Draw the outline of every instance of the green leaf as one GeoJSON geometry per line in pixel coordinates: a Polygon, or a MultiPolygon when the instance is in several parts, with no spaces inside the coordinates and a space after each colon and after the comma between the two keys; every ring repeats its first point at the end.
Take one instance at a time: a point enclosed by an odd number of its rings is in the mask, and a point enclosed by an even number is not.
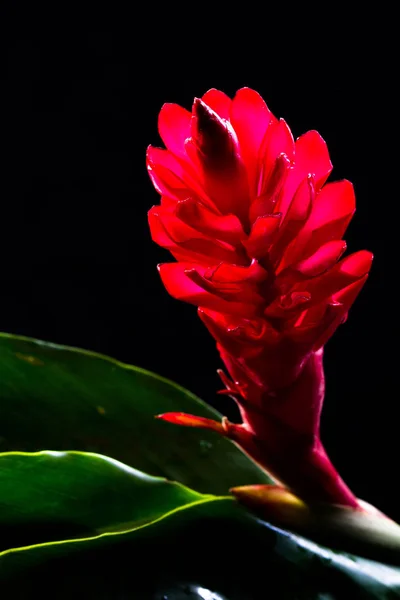
{"type": "Polygon", "coordinates": [[[155,415],[165,412],[183,411],[206,417],[220,419],[221,415],[182,387],[142,369],[123,364],[110,358],[86,351],[0,333],[0,451],[36,451],[48,448],[59,450],[78,450],[104,454],[151,474],[179,481],[192,488],[206,493],[225,494],[230,487],[256,483],[270,483],[269,478],[232,443],[210,432],[177,427],[154,419],[155,415]]]}
{"type": "Polygon", "coordinates": [[[271,597],[271,591],[277,590],[280,598],[400,598],[400,569],[345,554],[340,554],[263,522],[246,513],[233,499],[202,495],[178,484],[149,476],[107,457],[77,452],[42,452],[37,454],[11,453],[0,455],[0,538],[4,549],[5,533],[15,541],[14,532],[23,545],[0,551],[0,577],[2,597],[19,598],[31,597],[31,590],[40,589],[40,597],[116,598],[134,597],[146,599],[212,598],[211,591],[228,600],[260,600],[271,597]],[[69,531],[69,540],[53,540],[69,531]],[[42,541],[50,532],[53,542],[42,541]]]}
{"type": "Polygon", "coordinates": [[[2,598],[32,598],[32,590],[40,590],[40,597],[125,598],[153,599],[210,598],[213,590],[223,600],[261,600],[269,597],[316,599],[353,598],[400,598],[400,569],[341,553],[337,553],[256,519],[241,508],[233,499],[204,496],[180,485],[149,476],[118,462],[122,460],[130,465],[183,482],[199,490],[224,494],[230,486],[269,482],[267,477],[231,443],[210,433],[177,428],[153,419],[155,413],[179,410],[219,419],[219,415],[187,391],[155,375],[88,352],[0,334],[0,445],[1,449],[35,451],[47,446],[58,451],[32,454],[13,452],[0,456],[0,538],[3,550],[0,554],[0,575],[2,598]],[[90,450],[92,454],[64,451],[73,449],[90,450]],[[95,451],[109,454],[112,458],[94,455],[95,451]]]}
{"type": "Polygon", "coordinates": [[[65,538],[94,536],[109,531],[123,531],[144,525],[184,505],[202,501],[209,498],[191,490],[178,483],[150,476],[108,457],[78,452],[56,452],[45,451],[36,453],[10,453],[0,454],[0,551],[11,547],[31,545],[65,538]]]}
{"type": "Polygon", "coordinates": [[[29,597],[29,590],[40,589],[41,597],[69,598],[74,597],[161,599],[210,598],[229,600],[260,600],[272,598],[309,599],[391,599],[400,597],[400,569],[347,555],[339,554],[262,522],[245,513],[232,499],[209,499],[170,512],[143,527],[121,533],[106,533],[93,538],[38,545],[0,553],[0,577],[2,593],[11,598],[29,597]]]}

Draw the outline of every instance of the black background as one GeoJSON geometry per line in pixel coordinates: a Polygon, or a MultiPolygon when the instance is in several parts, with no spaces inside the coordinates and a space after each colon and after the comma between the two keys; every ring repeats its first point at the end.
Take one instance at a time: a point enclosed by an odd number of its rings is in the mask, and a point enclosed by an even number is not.
{"type": "Polygon", "coordinates": [[[395,218],[398,195],[395,178],[397,156],[393,148],[395,109],[393,80],[379,67],[366,69],[357,52],[353,64],[348,57],[326,62],[321,69],[305,62],[283,64],[277,55],[275,69],[243,64],[229,71],[223,61],[200,69],[194,68],[182,45],[181,54],[164,58],[160,49],[155,59],[147,50],[147,41],[139,52],[137,37],[125,26],[123,17],[107,24],[49,28],[44,34],[35,22],[33,27],[15,25],[2,39],[2,49],[1,176],[1,293],[0,330],[91,349],[160,373],[187,387],[225,413],[232,414],[229,401],[216,396],[220,384],[215,372],[221,365],[212,340],[191,307],[170,298],[162,286],[155,267],[170,256],[151,242],[146,217],[147,210],[159,201],[145,170],[145,152],[148,144],[161,144],[157,131],[157,114],[164,102],[176,102],[189,108],[193,99],[214,86],[231,95],[244,84],[259,91],[275,114],[286,119],[296,137],[309,129],[317,129],[327,141],[334,167],[331,179],[348,178],[354,183],[359,207],[346,236],[350,252],[367,247],[376,254],[372,274],[346,322],[326,347],[327,392],[322,424],[324,440],[331,457],[356,494],[399,519],[397,484],[398,462],[396,348],[397,273],[388,228],[395,218]]]}

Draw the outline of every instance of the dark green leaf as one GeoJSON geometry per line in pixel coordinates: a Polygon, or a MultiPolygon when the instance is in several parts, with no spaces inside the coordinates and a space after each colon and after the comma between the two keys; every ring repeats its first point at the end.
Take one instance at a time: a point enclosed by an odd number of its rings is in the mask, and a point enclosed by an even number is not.
{"type": "Polygon", "coordinates": [[[231,499],[206,500],[170,513],[145,527],[128,532],[114,534],[106,533],[95,538],[34,546],[0,554],[0,577],[2,594],[11,598],[27,598],[31,590],[40,590],[42,598],[137,598],[141,600],[175,600],[186,598],[236,600],[266,600],[271,598],[343,600],[374,599],[387,600],[400,597],[400,571],[396,568],[334,552],[259,521],[247,514],[231,499]]]}
{"type": "MultiPolygon", "coordinates": [[[[40,598],[128,598],[150,599],[212,598],[211,591],[218,592],[222,600],[260,600],[272,597],[306,599],[376,598],[387,599],[400,597],[399,569],[330,550],[262,522],[245,513],[233,500],[202,496],[179,485],[149,477],[111,459],[76,452],[66,453],[49,452],[30,455],[9,453],[0,457],[0,528],[2,548],[13,548],[0,553],[0,575],[2,598],[32,598],[32,590],[40,590],[40,598]]],[[[219,415],[184,389],[149,373],[91,353],[2,334],[0,342],[0,441],[2,449],[35,451],[47,446],[60,451],[72,449],[98,451],[158,475],[163,475],[208,492],[225,493],[230,486],[269,481],[266,476],[232,444],[209,433],[178,428],[152,419],[155,413],[180,410],[218,419],[219,415]]]]}
{"type": "Polygon", "coordinates": [[[232,443],[210,432],[182,428],[155,420],[154,415],[170,411],[182,411],[220,420],[220,415],[188,391],[169,381],[148,372],[90,352],[0,333],[0,451],[36,451],[48,448],[59,450],[80,450],[107,455],[146,472],[178,481],[205,493],[225,494],[231,486],[269,482],[268,477],[232,443]]]}
{"type": "Polygon", "coordinates": [[[110,531],[122,531],[141,526],[185,505],[204,500],[208,498],[177,483],[149,476],[108,457],[78,452],[45,452],[33,454],[13,453],[0,454],[0,551],[11,547],[22,546],[75,537],[87,537],[110,531]]]}

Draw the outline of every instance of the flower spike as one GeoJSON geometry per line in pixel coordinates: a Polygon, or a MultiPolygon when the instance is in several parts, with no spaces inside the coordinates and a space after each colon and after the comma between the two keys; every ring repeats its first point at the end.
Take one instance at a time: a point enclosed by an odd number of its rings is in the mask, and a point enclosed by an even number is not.
{"type": "Polygon", "coordinates": [[[363,251],[341,258],[347,247],[342,238],[355,209],[354,189],[349,181],[326,183],[332,168],[327,146],[317,131],[309,131],[295,141],[285,121],[276,119],[258,93],[245,87],[232,99],[214,88],[194,101],[191,113],[176,105],[165,105],[160,113],[159,129],[167,150],[149,148],[147,160],[149,173],[156,189],[162,196],[161,206],[150,209],[149,220],[153,240],[170,251],[177,262],[160,265],[159,271],[166,288],[173,297],[196,305],[201,319],[215,340],[227,373],[219,372],[226,391],[239,406],[242,424],[233,424],[224,418],[223,423],[182,413],[168,413],[157,417],[179,425],[209,429],[232,440],[280,483],[280,488],[233,490],[238,498],[274,507],[277,499],[296,514],[306,514],[309,504],[340,505],[352,510],[360,510],[361,504],[341,478],[329,459],[320,439],[320,417],[324,396],[323,347],[346,317],[371,270],[372,253],[363,251]]]}

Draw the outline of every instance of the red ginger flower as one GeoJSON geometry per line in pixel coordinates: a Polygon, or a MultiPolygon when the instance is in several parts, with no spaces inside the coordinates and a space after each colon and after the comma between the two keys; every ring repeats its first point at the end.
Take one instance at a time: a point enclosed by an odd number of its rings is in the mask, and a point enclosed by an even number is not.
{"type": "Polygon", "coordinates": [[[160,205],[149,210],[149,222],[153,240],[171,252],[177,262],[159,265],[159,271],[164,284],[171,296],[198,305],[200,317],[216,340],[218,349],[231,379],[220,372],[226,390],[238,403],[243,423],[238,426],[224,419],[222,423],[180,413],[161,415],[165,419],[179,424],[213,429],[233,440],[276,479],[306,501],[331,503],[357,507],[358,501],[335,470],[320,441],[320,416],[324,395],[323,346],[346,317],[349,309],[365,282],[371,265],[372,253],[361,251],[339,260],[347,246],[342,238],[355,210],[355,198],[352,184],[346,180],[325,184],[332,168],[325,142],[316,131],[309,131],[295,141],[285,120],[275,118],[257,92],[246,88],[238,91],[233,100],[214,88],[194,102],[192,113],[175,104],[164,104],[159,116],[159,131],[167,150],[149,147],[147,155],[148,171],[155,187],[162,196],[160,205]]]}

